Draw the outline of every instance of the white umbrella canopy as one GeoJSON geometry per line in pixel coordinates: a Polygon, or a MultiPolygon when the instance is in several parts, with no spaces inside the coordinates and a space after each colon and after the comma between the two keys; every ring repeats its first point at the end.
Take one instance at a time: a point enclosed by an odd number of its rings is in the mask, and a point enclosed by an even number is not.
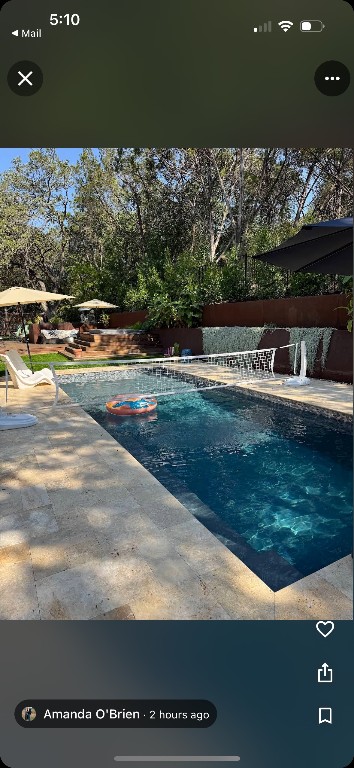
{"type": "Polygon", "coordinates": [[[65,299],[72,299],[76,297],[72,296],[66,295],[20,287],[13,287],[0,292],[0,306],[4,307],[19,304],[23,305],[26,304],[47,302],[54,301],[59,301],[65,299]]]}
{"type": "Polygon", "coordinates": [[[95,299],[75,305],[74,306],[78,308],[85,309],[110,309],[117,308],[117,305],[114,305],[103,301],[98,299],[95,299]]]}
{"type": "MultiPolygon", "coordinates": [[[[26,304],[39,303],[54,301],[59,301],[65,299],[72,299],[76,297],[72,296],[21,287],[12,287],[0,293],[0,307],[6,307],[16,305],[21,306],[26,304]]],[[[29,346],[29,342],[27,338],[23,313],[21,309],[21,317],[27,349],[32,371],[33,373],[33,366],[29,346]]]]}

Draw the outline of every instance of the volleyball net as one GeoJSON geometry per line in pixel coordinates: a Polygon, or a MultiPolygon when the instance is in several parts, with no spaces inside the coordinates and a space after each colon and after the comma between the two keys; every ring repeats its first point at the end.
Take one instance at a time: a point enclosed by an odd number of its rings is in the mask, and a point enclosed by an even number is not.
{"type": "Polygon", "coordinates": [[[195,391],[235,386],[239,382],[255,381],[274,377],[274,359],[277,348],[269,348],[249,351],[160,358],[108,361],[91,361],[91,365],[102,369],[93,371],[86,369],[84,375],[72,371],[56,376],[59,386],[72,383],[77,383],[79,379],[83,382],[100,382],[106,393],[105,382],[110,385],[112,394],[126,395],[125,394],[146,395],[158,397],[195,391]],[[110,367],[102,370],[105,365],[110,367]],[[116,361],[117,366],[113,367],[116,361]]]}

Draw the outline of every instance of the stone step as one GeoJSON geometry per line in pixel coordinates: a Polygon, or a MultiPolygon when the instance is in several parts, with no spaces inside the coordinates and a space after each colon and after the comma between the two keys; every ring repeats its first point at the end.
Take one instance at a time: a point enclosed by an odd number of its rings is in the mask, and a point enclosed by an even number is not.
{"type": "Polygon", "coordinates": [[[139,346],[159,346],[159,339],[153,335],[149,334],[140,335],[140,334],[125,336],[106,335],[85,333],[84,332],[75,340],[84,343],[88,346],[100,345],[101,346],[108,346],[112,345],[115,346],[121,344],[125,345],[131,343],[137,344],[139,346]]]}
{"type": "Polygon", "coordinates": [[[150,333],[121,335],[109,334],[94,334],[87,332],[81,332],[79,336],[66,345],[64,353],[69,359],[77,360],[82,360],[117,359],[131,356],[144,358],[148,355],[157,357],[162,356],[163,350],[159,343],[159,338],[150,333]]]}
{"type": "Polygon", "coordinates": [[[79,346],[83,348],[92,349],[100,349],[121,348],[125,348],[129,346],[133,346],[138,348],[142,346],[151,346],[147,344],[139,344],[133,341],[125,341],[115,340],[107,343],[106,341],[82,341],[81,339],[77,339],[74,343],[79,346]]]}
{"type": "Polygon", "coordinates": [[[161,346],[143,345],[144,344],[139,345],[132,343],[117,343],[113,345],[99,345],[79,344],[81,343],[76,341],[66,345],[71,349],[80,349],[88,354],[92,354],[96,353],[105,355],[106,354],[122,354],[126,353],[137,354],[141,351],[152,354],[156,351],[161,352],[162,350],[161,346]]]}
{"type": "Polygon", "coordinates": [[[74,351],[68,348],[70,347],[65,347],[63,351],[60,353],[62,354],[66,357],[72,360],[79,359],[81,359],[82,358],[77,356],[72,352],[74,351]]]}
{"type": "Polygon", "coordinates": [[[75,342],[69,342],[68,346],[72,348],[73,349],[81,349],[84,351],[86,351],[87,347],[87,345],[82,343],[77,340],[73,341],[75,342]]]}
{"type": "MultiPolygon", "coordinates": [[[[81,353],[80,359],[122,359],[130,357],[145,357],[149,356],[158,357],[162,355],[162,350],[154,350],[150,351],[142,350],[135,351],[125,350],[127,351],[117,353],[103,354],[97,351],[93,352],[81,353]]],[[[68,350],[69,353],[75,356],[74,351],[68,350]]]]}
{"type": "MultiPolygon", "coordinates": [[[[76,356],[73,351],[66,347],[61,353],[66,357],[71,360],[76,360],[84,362],[94,360],[105,360],[109,359],[114,360],[118,358],[124,359],[122,358],[136,357],[136,353],[127,353],[123,355],[103,355],[98,353],[88,354],[83,354],[79,356],[76,356]]],[[[139,357],[144,358],[151,354],[150,352],[145,352],[139,351],[139,357]]],[[[157,357],[161,356],[162,353],[161,350],[153,350],[152,354],[157,357]]]]}

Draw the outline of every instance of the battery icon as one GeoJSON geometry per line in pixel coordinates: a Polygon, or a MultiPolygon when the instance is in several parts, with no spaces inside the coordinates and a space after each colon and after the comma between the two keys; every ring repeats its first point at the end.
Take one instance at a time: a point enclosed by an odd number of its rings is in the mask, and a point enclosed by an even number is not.
{"type": "Polygon", "coordinates": [[[300,22],[300,30],[303,32],[321,32],[324,28],[325,26],[323,22],[319,20],[304,20],[300,22]]]}

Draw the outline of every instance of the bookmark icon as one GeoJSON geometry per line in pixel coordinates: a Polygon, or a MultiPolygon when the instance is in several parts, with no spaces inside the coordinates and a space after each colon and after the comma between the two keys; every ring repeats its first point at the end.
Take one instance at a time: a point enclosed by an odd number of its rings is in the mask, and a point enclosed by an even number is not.
{"type": "Polygon", "coordinates": [[[321,707],[323,708],[319,708],[319,724],[328,724],[332,725],[333,720],[332,719],[332,708],[326,707],[321,707]]]}

